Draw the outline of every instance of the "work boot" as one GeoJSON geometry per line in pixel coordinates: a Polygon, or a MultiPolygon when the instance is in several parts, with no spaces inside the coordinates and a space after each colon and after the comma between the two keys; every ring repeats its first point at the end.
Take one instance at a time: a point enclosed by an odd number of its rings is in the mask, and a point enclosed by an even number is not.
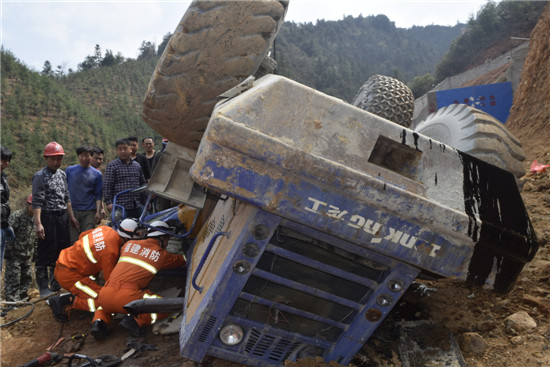
{"type": "Polygon", "coordinates": [[[120,325],[121,325],[129,331],[131,336],[139,337],[144,336],[146,333],[146,328],[144,327],[139,327],[139,326],[133,316],[126,316],[120,321],[120,325]]]}
{"type": "Polygon", "coordinates": [[[60,284],[57,281],[54,276],[54,274],[55,266],[50,266],[49,268],[48,266],[49,274],[49,288],[52,292],[56,292],[60,290],[61,288],[60,284]]]}
{"type": "Polygon", "coordinates": [[[105,340],[109,334],[109,329],[108,331],[107,325],[103,320],[99,319],[93,322],[90,332],[96,340],[105,340]]]}
{"type": "Polygon", "coordinates": [[[39,289],[40,297],[41,298],[42,298],[50,295],[54,293],[50,291],[48,287],[49,279],[48,274],[47,267],[43,266],[36,266],[35,269],[36,281],[39,289]]]}
{"type": "Polygon", "coordinates": [[[49,301],[49,305],[52,311],[54,319],[61,322],[65,322],[68,321],[68,315],[65,309],[72,304],[74,299],[71,293],[61,295],[57,295],[50,297],[49,301]]]}

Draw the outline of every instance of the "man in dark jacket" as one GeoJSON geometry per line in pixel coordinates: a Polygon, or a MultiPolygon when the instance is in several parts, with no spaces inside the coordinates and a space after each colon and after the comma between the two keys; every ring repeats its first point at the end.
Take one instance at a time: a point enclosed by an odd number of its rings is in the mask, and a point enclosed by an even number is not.
{"type": "Polygon", "coordinates": [[[145,156],[137,153],[139,147],[138,142],[138,138],[134,136],[126,138],[129,142],[130,154],[130,158],[140,164],[145,178],[148,181],[151,177],[151,173],[148,162],[145,156]]]}
{"type": "Polygon", "coordinates": [[[7,148],[1,145],[0,149],[1,153],[0,180],[0,195],[1,211],[0,215],[1,227],[1,236],[0,240],[1,244],[0,265],[0,273],[2,269],[5,249],[5,243],[7,239],[13,239],[13,231],[9,225],[8,221],[11,211],[9,203],[10,192],[5,171],[9,164],[12,158],[12,152],[7,148]]]}

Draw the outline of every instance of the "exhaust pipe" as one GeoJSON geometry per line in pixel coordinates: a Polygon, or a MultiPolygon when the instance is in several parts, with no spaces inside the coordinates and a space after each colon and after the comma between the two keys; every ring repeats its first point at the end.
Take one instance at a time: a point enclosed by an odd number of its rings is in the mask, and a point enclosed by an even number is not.
{"type": "Polygon", "coordinates": [[[184,297],[178,297],[174,298],[151,298],[136,300],[129,303],[124,306],[124,309],[129,313],[135,316],[144,313],[170,313],[179,312],[183,311],[184,301],[184,297]]]}

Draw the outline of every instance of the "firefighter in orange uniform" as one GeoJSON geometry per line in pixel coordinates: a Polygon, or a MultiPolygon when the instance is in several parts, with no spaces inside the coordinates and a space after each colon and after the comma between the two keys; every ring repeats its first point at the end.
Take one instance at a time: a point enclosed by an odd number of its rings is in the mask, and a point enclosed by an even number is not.
{"type": "Polygon", "coordinates": [[[56,264],[54,276],[60,285],[71,293],[53,296],[48,300],[55,319],[62,322],[68,321],[67,310],[76,309],[85,311],[96,312],[99,307],[98,294],[102,287],[90,277],[96,275],[103,270],[103,277],[107,281],[118,260],[121,246],[127,241],[135,236],[139,224],[133,219],[127,218],[121,222],[117,231],[107,226],[100,226],[96,228],[82,233],[73,245],[61,251],[56,264]]]}
{"type": "MultiPolygon", "coordinates": [[[[184,255],[171,254],[165,250],[170,236],[161,230],[166,230],[170,227],[163,221],[156,221],[150,224],[153,228],[149,229],[146,239],[128,241],[123,247],[118,262],[109,279],[99,293],[99,302],[104,313],[109,319],[94,317],[92,333],[96,339],[105,339],[109,332],[107,325],[110,320],[110,313],[127,313],[123,306],[133,301],[144,298],[160,298],[149,290],[145,289],[158,271],[183,266],[187,263],[184,255]]],[[[145,327],[160,319],[168,317],[170,314],[151,314],[145,313],[135,317],[127,316],[119,323],[136,336],[143,336],[146,331],[145,327]]]]}

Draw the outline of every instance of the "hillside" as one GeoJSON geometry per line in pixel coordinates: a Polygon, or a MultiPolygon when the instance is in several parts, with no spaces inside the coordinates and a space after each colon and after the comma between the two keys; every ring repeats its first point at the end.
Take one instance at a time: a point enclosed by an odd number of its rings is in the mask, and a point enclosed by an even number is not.
{"type": "Polygon", "coordinates": [[[458,24],[452,27],[440,26],[413,27],[409,29],[398,28],[384,15],[361,17],[356,18],[349,16],[339,21],[318,21],[315,25],[310,23],[305,24],[285,23],[277,37],[276,56],[279,66],[277,73],[336,97],[351,101],[363,83],[372,75],[379,74],[395,77],[410,84],[415,76],[432,73],[435,67],[448,50],[451,43],[463,31],[464,25],[458,24]]]}
{"type": "Polygon", "coordinates": [[[523,142],[524,149],[533,159],[537,158],[540,163],[550,164],[550,147],[548,143],[550,139],[550,131],[549,127],[550,117],[550,37],[550,4],[545,10],[539,22],[532,32],[530,45],[519,86],[514,96],[514,101],[507,124],[508,128],[523,142]]]}

